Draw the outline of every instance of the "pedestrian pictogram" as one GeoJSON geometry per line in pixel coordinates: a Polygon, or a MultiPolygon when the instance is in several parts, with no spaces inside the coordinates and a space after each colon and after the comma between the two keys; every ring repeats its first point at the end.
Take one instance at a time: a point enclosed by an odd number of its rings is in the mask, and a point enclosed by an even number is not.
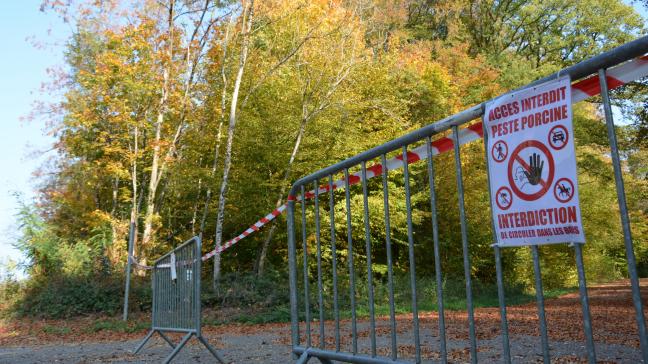
{"type": "Polygon", "coordinates": [[[511,206],[513,201],[513,197],[511,191],[508,187],[503,186],[499,188],[496,194],[496,202],[499,207],[503,210],[507,210],[511,206]]]}
{"type": "Polygon", "coordinates": [[[498,141],[498,142],[494,144],[491,150],[491,154],[493,159],[497,162],[503,162],[506,158],[508,155],[508,145],[503,141],[498,141]]]}
{"type": "Polygon", "coordinates": [[[554,197],[559,201],[563,203],[569,202],[572,198],[574,194],[574,185],[569,178],[560,178],[554,186],[554,197]]]}
{"type": "Polygon", "coordinates": [[[508,176],[509,184],[516,196],[526,201],[533,201],[542,197],[548,190],[552,184],[555,172],[555,166],[553,157],[550,151],[544,144],[536,140],[529,140],[519,144],[512,154],[508,164],[508,176]]]}
{"type": "Polygon", "coordinates": [[[556,150],[560,150],[566,146],[568,142],[569,138],[569,134],[566,128],[562,125],[556,125],[549,131],[548,138],[548,143],[552,148],[556,150]]]}

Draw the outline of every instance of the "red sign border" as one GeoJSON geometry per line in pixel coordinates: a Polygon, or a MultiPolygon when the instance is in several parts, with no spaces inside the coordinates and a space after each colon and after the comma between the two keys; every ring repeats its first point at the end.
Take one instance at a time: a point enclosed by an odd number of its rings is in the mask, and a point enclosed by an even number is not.
{"type": "Polygon", "coordinates": [[[552,153],[543,143],[537,140],[528,140],[519,144],[511,154],[509,161],[507,173],[508,175],[509,184],[516,196],[526,201],[534,201],[545,195],[549,188],[553,185],[553,181],[555,174],[555,165],[552,153]],[[519,190],[515,184],[511,173],[513,164],[517,156],[521,150],[528,147],[534,147],[539,149],[547,155],[549,173],[546,184],[541,190],[533,194],[526,194],[519,190]]]}
{"type": "Polygon", "coordinates": [[[509,147],[507,143],[503,140],[498,140],[500,141],[495,142],[492,147],[491,150],[491,156],[496,163],[501,163],[505,161],[508,156],[509,151],[509,147]],[[495,147],[498,143],[502,143],[505,145],[506,149],[506,153],[503,159],[501,160],[496,159],[494,153],[495,147]]]}
{"type": "Polygon", "coordinates": [[[504,211],[510,209],[513,203],[513,196],[512,192],[510,188],[506,186],[501,186],[496,192],[495,197],[495,201],[497,205],[500,209],[504,211]],[[508,206],[505,208],[500,205],[498,198],[500,191],[502,191],[503,190],[508,190],[511,200],[508,206]]]}
{"type": "Polygon", "coordinates": [[[554,185],[553,192],[554,196],[556,200],[557,201],[564,204],[567,203],[572,200],[575,194],[575,187],[574,183],[570,179],[566,177],[563,177],[558,179],[554,185]],[[559,182],[564,181],[562,180],[568,181],[571,186],[572,190],[571,196],[567,199],[563,201],[564,200],[560,199],[556,193],[556,186],[557,186],[559,182]]]}
{"type": "Polygon", "coordinates": [[[547,138],[548,145],[554,149],[555,150],[561,150],[566,147],[569,143],[569,132],[566,126],[562,125],[563,124],[558,124],[550,129],[547,138]],[[558,128],[560,128],[564,129],[566,135],[566,139],[564,144],[560,147],[554,147],[554,146],[551,142],[551,137],[553,130],[558,128]]]}

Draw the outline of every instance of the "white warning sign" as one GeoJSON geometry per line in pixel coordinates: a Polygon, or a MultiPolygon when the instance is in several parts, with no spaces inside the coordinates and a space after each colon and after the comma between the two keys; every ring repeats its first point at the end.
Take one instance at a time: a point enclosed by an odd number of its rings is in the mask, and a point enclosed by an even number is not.
{"type": "Polygon", "coordinates": [[[572,122],[571,91],[569,76],[506,95],[486,105],[484,127],[488,136],[488,154],[493,216],[497,237],[497,244],[502,247],[569,242],[584,242],[578,194],[577,174],[572,122]]]}

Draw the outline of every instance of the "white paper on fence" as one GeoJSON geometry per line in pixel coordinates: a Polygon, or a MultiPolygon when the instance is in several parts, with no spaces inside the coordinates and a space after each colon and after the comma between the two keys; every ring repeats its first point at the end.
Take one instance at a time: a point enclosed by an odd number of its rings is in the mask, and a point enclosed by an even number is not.
{"type": "Polygon", "coordinates": [[[570,242],[585,243],[579,201],[576,162],[573,135],[570,79],[568,76],[501,97],[486,105],[484,117],[484,129],[488,136],[488,152],[492,216],[497,238],[496,244],[501,247],[570,242]]]}
{"type": "Polygon", "coordinates": [[[171,253],[170,258],[170,259],[171,279],[175,281],[177,279],[176,264],[176,258],[175,253],[171,253]]]}

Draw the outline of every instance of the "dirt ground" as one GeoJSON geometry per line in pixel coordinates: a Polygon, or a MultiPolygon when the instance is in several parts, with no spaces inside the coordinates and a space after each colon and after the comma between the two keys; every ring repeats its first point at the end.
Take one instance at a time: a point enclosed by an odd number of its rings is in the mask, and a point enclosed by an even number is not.
{"type": "MultiPolygon", "coordinates": [[[[152,341],[138,356],[131,353],[146,333],[146,329],[128,334],[105,330],[89,333],[87,329],[97,318],[89,317],[73,321],[41,321],[4,323],[0,328],[0,363],[141,363],[160,362],[171,352],[171,348],[158,337],[152,341]]],[[[589,288],[597,358],[600,363],[637,363],[641,360],[629,282],[622,281],[589,288]]],[[[204,335],[229,363],[290,363],[290,324],[243,325],[229,324],[204,327],[204,335]]],[[[546,308],[552,361],[558,363],[574,363],[587,362],[582,325],[582,314],[578,293],[572,293],[546,302],[546,308]]],[[[513,361],[521,363],[542,362],[537,314],[535,303],[525,305],[508,307],[508,315],[513,361]]],[[[478,357],[480,362],[492,363],[501,361],[501,346],[499,308],[480,308],[475,311],[478,342],[478,357]]],[[[459,311],[446,312],[449,360],[461,364],[469,361],[467,313],[459,311]]],[[[433,311],[419,314],[423,362],[435,362],[439,359],[438,316],[433,311]]],[[[414,352],[410,315],[400,315],[397,319],[398,356],[404,360],[411,359],[414,352]]],[[[175,363],[198,363],[215,362],[212,356],[193,338],[187,348],[176,357],[175,363]]],[[[390,356],[390,329],[388,317],[382,317],[377,320],[377,339],[378,355],[390,356]]],[[[359,352],[369,353],[369,323],[361,320],[358,324],[359,336],[359,352]]],[[[351,346],[350,321],[341,321],[341,351],[349,351],[351,346]]],[[[334,349],[334,323],[326,322],[325,344],[327,349],[334,349]]],[[[313,322],[311,329],[314,346],[319,344],[318,324],[313,322]]],[[[645,303],[648,298],[648,280],[642,282],[642,294],[645,303]]],[[[306,341],[305,328],[302,323],[302,342],[306,341]]],[[[180,336],[173,336],[176,342],[180,340],[180,336]]]]}

